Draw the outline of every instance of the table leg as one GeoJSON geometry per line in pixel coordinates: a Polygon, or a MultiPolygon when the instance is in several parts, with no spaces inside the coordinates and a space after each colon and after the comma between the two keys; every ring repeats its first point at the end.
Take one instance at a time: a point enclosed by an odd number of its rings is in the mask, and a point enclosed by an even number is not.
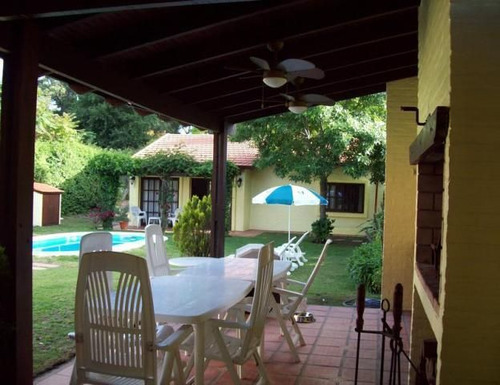
{"type": "Polygon", "coordinates": [[[203,385],[204,381],[204,361],[205,339],[205,324],[194,324],[195,341],[194,358],[195,382],[196,385],[203,385]]]}

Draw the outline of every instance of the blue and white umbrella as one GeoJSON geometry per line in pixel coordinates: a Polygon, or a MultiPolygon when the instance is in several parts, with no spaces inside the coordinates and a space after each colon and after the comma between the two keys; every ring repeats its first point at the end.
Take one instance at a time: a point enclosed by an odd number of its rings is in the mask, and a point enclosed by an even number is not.
{"type": "Polygon", "coordinates": [[[290,209],[292,205],[298,206],[307,205],[327,205],[327,200],[323,197],[314,191],[304,187],[289,184],[280,186],[273,187],[266,190],[253,197],[252,202],[254,204],[272,204],[285,205],[289,206],[288,221],[288,238],[290,241],[290,209]]]}

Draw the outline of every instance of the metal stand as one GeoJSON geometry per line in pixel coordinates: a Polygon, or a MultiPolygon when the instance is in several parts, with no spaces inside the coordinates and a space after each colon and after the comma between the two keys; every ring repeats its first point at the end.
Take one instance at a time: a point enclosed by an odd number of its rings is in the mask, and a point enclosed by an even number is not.
{"type": "Polygon", "coordinates": [[[380,373],[380,380],[379,384],[383,385],[384,377],[384,367],[386,338],[390,338],[391,360],[388,385],[401,385],[401,354],[403,354],[414,369],[418,374],[419,370],[411,360],[403,348],[403,343],[400,335],[403,304],[403,288],[401,284],[397,284],[395,288],[393,301],[394,305],[393,315],[394,321],[392,329],[387,322],[387,313],[390,309],[390,303],[387,299],[383,299],[381,303],[381,309],[383,313],[382,320],[382,331],[374,330],[363,330],[364,322],[363,317],[365,306],[365,288],[363,284],[358,287],[357,302],[357,318],[355,331],[358,333],[354,384],[357,385],[358,377],[360,348],[361,348],[361,333],[374,334],[382,335],[380,373]]]}

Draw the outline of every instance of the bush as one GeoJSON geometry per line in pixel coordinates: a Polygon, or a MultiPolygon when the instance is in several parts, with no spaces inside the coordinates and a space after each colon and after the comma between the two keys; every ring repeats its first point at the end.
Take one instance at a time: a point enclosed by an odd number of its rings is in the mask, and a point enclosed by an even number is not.
{"type": "Polygon", "coordinates": [[[210,230],[211,208],[211,200],[210,196],[205,196],[201,199],[194,195],[183,207],[182,211],[174,228],[174,232],[173,239],[182,254],[190,256],[209,256],[210,252],[210,230]]]}
{"type": "Polygon", "coordinates": [[[312,230],[310,235],[312,242],[317,243],[323,243],[327,240],[334,228],[334,224],[335,220],[328,218],[321,218],[316,221],[312,223],[312,230]]]}
{"type": "Polygon", "coordinates": [[[363,244],[355,249],[352,255],[348,260],[347,267],[349,276],[358,284],[364,284],[369,291],[375,294],[379,294],[381,290],[382,258],[382,241],[380,237],[378,237],[371,242],[363,244]]]}

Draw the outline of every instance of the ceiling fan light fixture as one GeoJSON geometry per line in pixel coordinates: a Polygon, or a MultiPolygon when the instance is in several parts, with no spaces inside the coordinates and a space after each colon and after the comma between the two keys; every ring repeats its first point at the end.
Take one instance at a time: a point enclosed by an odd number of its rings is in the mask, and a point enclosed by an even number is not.
{"type": "Polygon", "coordinates": [[[288,103],[288,107],[289,111],[293,113],[298,114],[305,112],[307,109],[307,104],[303,102],[299,101],[293,101],[295,102],[290,102],[288,103]]]}
{"type": "Polygon", "coordinates": [[[275,70],[270,70],[264,72],[263,82],[268,86],[272,88],[277,88],[281,87],[287,83],[287,79],[283,71],[275,70]]]}

